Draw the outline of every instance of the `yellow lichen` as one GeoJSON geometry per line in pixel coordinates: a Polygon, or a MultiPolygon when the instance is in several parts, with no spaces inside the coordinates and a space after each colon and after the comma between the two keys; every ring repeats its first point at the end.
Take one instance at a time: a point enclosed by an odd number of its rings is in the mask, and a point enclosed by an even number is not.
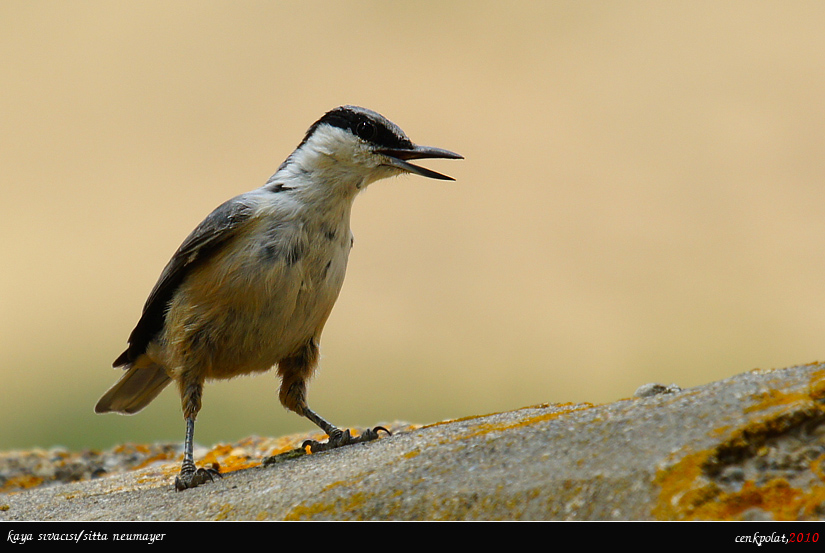
{"type": "Polygon", "coordinates": [[[21,475],[8,478],[0,489],[0,491],[19,490],[31,488],[38,486],[44,482],[44,478],[30,475],[21,475]]]}
{"type": "Polygon", "coordinates": [[[807,491],[794,488],[784,479],[775,478],[759,486],[749,481],[745,483],[740,491],[720,494],[714,501],[707,502],[697,508],[689,518],[696,520],[739,520],[742,514],[749,509],[756,508],[771,514],[774,520],[793,520],[814,516],[816,508],[825,500],[825,487],[815,486],[807,491]]]}
{"type": "Polygon", "coordinates": [[[218,521],[223,520],[227,520],[234,510],[234,507],[230,504],[224,504],[216,515],[214,520],[218,521]]]}
{"type": "Polygon", "coordinates": [[[283,519],[289,521],[294,521],[314,519],[340,519],[343,514],[358,512],[359,509],[364,505],[366,498],[365,494],[359,492],[355,492],[348,496],[340,499],[334,500],[330,504],[322,503],[317,503],[310,505],[299,505],[292,508],[283,519]]]}
{"type": "Polygon", "coordinates": [[[591,404],[588,403],[584,404],[563,404],[569,408],[530,417],[516,422],[490,423],[484,423],[479,425],[469,432],[460,438],[465,439],[492,432],[509,430],[533,425],[542,422],[555,419],[572,413],[589,409],[594,406],[591,404]]]}
{"type": "MultiPolygon", "coordinates": [[[[825,371],[817,371],[811,379],[807,393],[785,392],[776,389],[763,392],[753,397],[757,402],[742,411],[750,414],[768,411],[769,413],[731,431],[725,441],[713,449],[686,454],[676,463],[658,472],[655,481],[660,488],[659,500],[651,512],[659,520],[737,520],[749,509],[757,508],[769,513],[775,520],[795,520],[801,518],[816,518],[825,502],[825,486],[813,486],[807,489],[794,488],[785,478],[774,478],[760,484],[745,481],[739,491],[724,491],[710,478],[729,463],[738,463],[744,458],[768,453],[764,443],[810,420],[821,420],[825,413],[825,407],[820,401],[825,395],[825,371]]],[[[822,464],[825,460],[824,454],[810,462],[809,469],[821,479],[825,480],[822,464]]]]}

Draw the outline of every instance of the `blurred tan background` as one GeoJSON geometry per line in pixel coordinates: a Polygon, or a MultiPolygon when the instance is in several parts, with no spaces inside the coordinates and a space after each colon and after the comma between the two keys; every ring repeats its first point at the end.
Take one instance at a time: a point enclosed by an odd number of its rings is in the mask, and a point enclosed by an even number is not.
{"type": "MultiPolygon", "coordinates": [[[[378,110],[402,127],[414,141],[462,152],[466,160],[425,164],[458,179],[450,184],[411,176],[376,183],[356,201],[352,224],[356,239],[346,283],[324,334],[322,368],[310,387],[310,405],[338,425],[368,425],[399,418],[424,423],[548,402],[607,402],[630,396],[639,385],[653,381],[690,387],[742,372],[812,362],[825,356],[825,4],[819,2],[167,2],[51,2],[3,0],[0,4],[0,422],[0,449],[55,446],[106,447],[122,441],[182,440],[184,427],[175,390],[170,388],[144,412],[132,417],[93,415],[93,403],[119,376],[110,364],[121,351],[161,270],[188,232],[220,202],[264,183],[321,114],[346,102],[378,110]]],[[[276,376],[272,373],[207,386],[195,440],[208,446],[254,434],[277,435],[313,428],[278,405],[276,376]]]]}

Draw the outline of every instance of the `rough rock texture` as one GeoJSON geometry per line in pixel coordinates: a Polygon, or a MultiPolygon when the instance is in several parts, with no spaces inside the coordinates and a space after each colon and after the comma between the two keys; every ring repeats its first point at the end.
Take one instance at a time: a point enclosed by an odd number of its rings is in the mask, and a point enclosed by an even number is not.
{"type": "MultiPolygon", "coordinates": [[[[755,371],[692,389],[679,390],[677,386],[645,387],[638,397],[604,405],[546,405],[418,427],[395,425],[395,434],[377,441],[313,455],[287,454],[264,466],[250,450],[288,451],[304,437],[288,437],[277,441],[252,438],[241,443],[201,452],[208,462],[220,462],[225,478],[178,494],[172,487],[179,450],[173,455],[151,455],[149,446],[128,446],[134,468],[103,477],[122,465],[110,459],[117,452],[80,454],[98,467],[62,471],[77,478],[98,477],[0,494],[0,520],[226,520],[335,519],[339,520],[444,519],[670,519],[825,519],[825,364],[814,364],[779,370],[755,371]]],[[[16,477],[18,488],[26,481],[21,474],[9,477],[10,470],[0,457],[0,485],[16,477]]],[[[68,452],[46,453],[46,457],[67,459],[68,452]]],[[[158,451],[169,453],[169,446],[158,446],[158,451]]],[[[60,480],[40,477],[40,483],[60,480]]]]}

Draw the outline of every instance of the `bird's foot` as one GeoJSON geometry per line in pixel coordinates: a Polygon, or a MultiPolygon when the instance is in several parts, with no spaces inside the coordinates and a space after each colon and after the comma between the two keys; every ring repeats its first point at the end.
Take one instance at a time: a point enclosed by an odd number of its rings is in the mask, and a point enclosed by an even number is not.
{"type": "Polygon", "coordinates": [[[262,461],[262,466],[267,466],[280,463],[303,456],[307,454],[306,450],[302,447],[271,456],[265,457],[262,461]]]}
{"type": "Polygon", "coordinates": [[[182,491],[186,489],[196,487],[207,482],[211,482],[222,477],[220,473],[218,464],[214,463],[210,468],[200,468],[196,469],[194,465],[186,465],[182,468],[180,473],[175,480],[175,487],[177,491],[182,491]]]}
{"type": "Polygon", "coordinates": [[[342,431],[336,428],[329,436],[329,439],[325,442],[320,442],[313,440],[307,440],[303,442],[302,448],[309,446],[312,453],[316,453],[333,449],[347,445],[366,442],[374,440],[379,437],[379,431],[383,431],[390,435],[392,434],[389,430],[381,426],[376,427],[365,431],[357,436],[353,437],[350,430],[342,431]]]}

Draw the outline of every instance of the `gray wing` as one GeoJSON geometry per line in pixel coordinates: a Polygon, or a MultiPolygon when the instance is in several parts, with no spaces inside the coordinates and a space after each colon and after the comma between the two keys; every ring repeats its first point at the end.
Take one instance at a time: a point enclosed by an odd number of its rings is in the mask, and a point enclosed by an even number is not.
{"type": "Polygon", "coordinates": [[[215,253],[249,221],[254,212],[254,201],[248,193],[229,200],[214,210],[184,241],[164,269],[145,303],[141,318],[129,337],[128,347],[113,363],[114,368],[132,363],[145,352],[147,346],[163,328],[167,307],[175,292],[191,270],[215,253]]]}

